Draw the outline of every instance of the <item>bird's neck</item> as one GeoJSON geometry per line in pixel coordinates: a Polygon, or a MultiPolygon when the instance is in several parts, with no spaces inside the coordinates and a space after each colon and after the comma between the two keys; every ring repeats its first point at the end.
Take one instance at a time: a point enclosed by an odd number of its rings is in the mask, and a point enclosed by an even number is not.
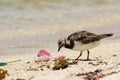
{"type": "Polygon", "coordinates": [[[66,40],[65,43],[65,48],[67,48],[72,49],[74,45],[74,42],[69,40],[66,40]]]}

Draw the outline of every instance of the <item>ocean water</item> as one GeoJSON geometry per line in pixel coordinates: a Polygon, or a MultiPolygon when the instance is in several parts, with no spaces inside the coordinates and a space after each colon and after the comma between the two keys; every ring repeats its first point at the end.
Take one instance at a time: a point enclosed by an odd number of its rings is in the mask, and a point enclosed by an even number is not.
{"type": "MultiPolygon", "coordinates": [[[[98,33],[107,33],[112,32],[119,35],[120,33],[120,0],[0,0],[0,50],[0,54],[2,55],[12,53],[16,54],[27,53],[34,53],[37,51],[35,50],[44,49],[48,49],[52,47],[54,48],[57,44],[56,45],[57,41],[58,38],[67,36],[70,33],[74,31],[83,30],[87,30],[92,31],[98,33]]],[[[118,35],[117,38],[120,38],[118,35]]]]}

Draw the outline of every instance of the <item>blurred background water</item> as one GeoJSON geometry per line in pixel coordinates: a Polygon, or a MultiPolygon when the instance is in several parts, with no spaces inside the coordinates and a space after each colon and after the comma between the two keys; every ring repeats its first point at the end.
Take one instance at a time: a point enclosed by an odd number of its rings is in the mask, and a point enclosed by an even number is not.
{"type": "MultiPolygon", "coordinates": [[[[10,53],[17,53],[15,54],[22,53],[33,53],[38,49],[52,47],[57,45],[57,38],[62,37],[66,36],[73,31],[83,30],[87,30],[92,31],[98,33],[107,33],[112,32],[118,34],[120,34],[120,0],[0,0],[0,50],[0,54],[2,55],[10,53]]],[[[118,35],[116,38],[120,38],[118,35]]]]}

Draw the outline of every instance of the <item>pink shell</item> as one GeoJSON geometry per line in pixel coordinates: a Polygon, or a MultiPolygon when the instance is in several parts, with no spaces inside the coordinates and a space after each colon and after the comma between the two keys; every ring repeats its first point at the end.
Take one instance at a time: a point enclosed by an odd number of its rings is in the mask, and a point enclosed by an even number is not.
{"type": "Polygon", "coordinates": [[[66,57],[62,55],[63,56],[56,56],[53,61],[55,61],[59,59],[64,59],[66,57]]]}
{"type": "Polygon", "coordinates": [[[46,56],[51,56],[50,53],[44,50],[40,50],[37,55],[37,57],[46,56]]]}
{"type": "Polygon", "coordinates": [[[35,60],[36,62],[47,61],[48,61],[52,58],[48,56],[41,56],[39,58],[38,56],[35,60]]]}

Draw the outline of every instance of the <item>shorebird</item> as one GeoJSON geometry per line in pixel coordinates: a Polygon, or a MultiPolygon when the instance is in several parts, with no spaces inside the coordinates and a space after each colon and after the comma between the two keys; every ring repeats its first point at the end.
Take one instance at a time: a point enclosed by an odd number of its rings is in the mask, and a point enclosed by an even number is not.
{"type": "Polygon", "coordinates": [[[77,60],[78,60],[80,56],[81,56],[83,51],[87,50],[87,60],[89,60],[89,56],[90,52],[89,49],[91,49],[99,45],[100,44],[102,39],[109,37],[113,35],[112,33],[106,34],[95,34],[90,32],[84,31],[80,31],[76,32],[68,36],[66,40],[66,38],[60,39],[59,38],[57,45],[58,43],[58,53],[62,47],[64,47],[72,50],[79,51],[80,51],[80,53],[78,57],[74,59],[77,60]]]}

